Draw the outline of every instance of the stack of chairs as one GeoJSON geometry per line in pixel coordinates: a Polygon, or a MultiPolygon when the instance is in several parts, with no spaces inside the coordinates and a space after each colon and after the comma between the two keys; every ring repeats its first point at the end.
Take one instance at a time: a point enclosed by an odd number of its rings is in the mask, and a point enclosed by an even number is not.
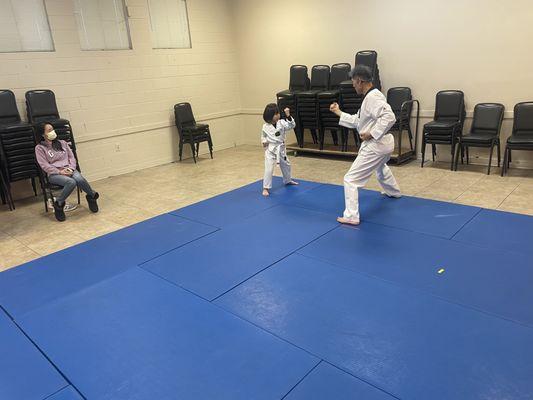
{"type": "MultiPolygon", "coordinates": [[[[350,114],[357,114],[363,101],[363,97],[357,94],[350,79],[340,83],[340,101],[342,110],[350,114]]],[[[355,65],[361,64],[370,67],[373,73],[374,82],[373,83],[378,90],[381,90],[381,82],[379,73],[379,69],[377,61],[377,52],[370,50],[358,51],[355,56],[355,65]]],[[[360,145],[360,140],[358,134],[354,129],[353,131],[355,143],[357,147],[360,145]]],[[[347,150],[347,141],[345,147],[347,150]]],[[[346,139],[349,137],[346,134],[346,139]]]]}
{"type": "Polygon", "coordinates": [[[413,102],[411,89],[408,87],[395,87],[389,89],[387,92],[387,102],[390,106],[396,117],[396,122],[390,130],[392,132],[398,132],[398,140],[395,142],[398,143],[398,157],[400,157],[402,153],[402,141],[403,133],[406,132],[407,134],[410,146],[410,151],[415,151],[413,140],[414,136],[411,127],[411,116],[413,108],[413,102]]]}
{"type": "Polygon", "coordinates": [[[341,133],[341,151],[346,151],[347,139],[347,133],[345,129],[339,126],[339,118],[329,110],[330,105],[335,102],[340,103],[340,84],[348,79],[351,68],[350,64],[346,63],[340,63],[332,65],[331,69],[330,80],[330,90],[324,91],[317,94],[320,124],[319,137],[320,150],[322,150],[324,146],[324,137],[327,130],[331,131],[334,145],[339,145],[337,133],[339,129],[341,133]]]}
{"type": "MultiPolygon", "coordinates": [[[[55,95],[51,90],[34,90],[26,92],[25,96],[28,121],[35,126],[45,122],[49,123],[53,126],[58,138],[68,143],[77,161],[78,159],[77,150],[72,129],[69,120],[61,118],[58,110],[55,95]]],[[[40,174],[45,210],[48,211],[48,206],[47,199],[53,197],[53,191],[58,191],[62,189],[60,186],[54,185],[49,182],[46,176],[39,167],[37,172],[40,174]]],[[[78,187],[77,192],[78,205],[80,203],[80,191],[78,187]]],[[[77,171],[82,172],[78,161],[77,162],[77,171]]],[[[35,142],[39,142],[43,138],[35,137],[35,142]]]]}
{"type": "MultiPolygon", "coordinates": [[[[276,97],[278,106],[283,116],[283,109],[289,107],[294,118],[297,120],[297,93],[309,90],[310,83],[307,66],[301,65],[291,65],[290,72],[289,89],[277,93],[276,97]]],[[[298,125],[295,130],[299,146],[303,148],[303,129],[302,131],[298,125]]]]}
{"type": "Polygon", "coordinates": [[[8,203],[10,210],[16,209],[14,203],[11,192],[11,183],[18,181],[30,179],[35,195],[37,195],[35,178],[39,178],[39,169],[36,164],[35,153],[34,131],[32,125],[22,122],[16,104],[15,96],[13,92],[9,90],[0,90],[0,156],[2,183],[4,190],[3,196],[8,203]]]}
{"type": "Polygon", "coordinates": [[[304,129],[310,129],[314,145],[318,143],[317,130],[320,129],[319,111],[317,95],[321,92],[329,89],[330,75],[330,67],[326,65],[316,65],[312,67],[310,89],[306,91],[297,93],[297,103],[296,101],[297,109],[298,124],[301,132],[302,139],[299,147],[303,147],[303,137],[304,129]]]}

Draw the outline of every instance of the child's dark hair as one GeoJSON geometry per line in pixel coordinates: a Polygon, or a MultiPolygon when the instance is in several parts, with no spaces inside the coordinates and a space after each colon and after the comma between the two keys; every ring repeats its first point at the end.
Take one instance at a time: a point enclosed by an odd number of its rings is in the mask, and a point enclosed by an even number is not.
{"type": "MultiPolygon", "coordinates": [[[[51,125],[53,128],[53,125],[49,122],[45,121],[45,122],[40,123],[37,127],[39,134],[39,136],[43,139],[44,139],[45,127],[47,125],[51,125]]],[[[64,151],[60,142],[58,138],[56,138],[56,139],[52,141],[52,148],[56,151],[64,151]]]]}
{"type": "Polygon", "coordinates": [[[263,118],[265,122],[270,123],[271,123],[274,117],[274,115],[280,113],[278,106],[274,103],[269,103],[271,104],[267,104],[263,113],[263,118]]]}

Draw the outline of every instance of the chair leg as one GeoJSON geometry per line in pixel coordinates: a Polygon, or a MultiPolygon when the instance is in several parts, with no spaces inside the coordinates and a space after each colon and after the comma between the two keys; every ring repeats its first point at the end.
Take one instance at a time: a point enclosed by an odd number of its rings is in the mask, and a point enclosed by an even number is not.
{"type": "Polygon", "coordinates": [[[321,128],[318,131],[318,135],[319,149],[322,150],[323,150],[325,137],[325,129],[321,128]]]}
{"type": "Polygon", "coordinates": [[[512,153],[511,149],[508,149],[508,163],[509,163],[508,167],[509,167],[511,162],[512,162],[512,153]]]}
{"type": "Polygon", "coordinates": [[[459,143],[456,150],[455,157],[454,170],[457,171],[458,169],[459,152],[462,151],[462,143],[459,143]]]}
{"type": "Polygon", "coordinates": [[[425,158],[426,144],[424,138],[422,141],[421,150],[421,168],[423,168],[425,160],[425,158]]]}
{"type": "Polygon", "coordinates": [[[208,145],[210,153],[210,156],[212,160],[213,158],[213,146],[211,136],[209,133],[208,140],[208,145]]]}
{"type": "Polygon", "coordinates": [[[467,145],[466,150],[466,157],[467,165],[469,165],[469,148],[467,145]]]}
{"type": "Polygon", "coordinates": [[[491,167],[492,161],[493,152],[495,144],[494,141],[491,145],[489,159],[487,175],[491,175],[490,174],[491,167]]]}
{"type": "Polygon", "coordinates": [[[497,144],[497,151],[498,155],[497,153],[498,163],[498,167],[500,167],[501,155],[500,141],[498,139],[497,144]]]}
{"type": "Polygon", "coordinates": [[[31,180],[33,191],[35,196],[37,196],[37,192],[36,187],[35,178],[31,178],[31,180]]]}
{"type": "Polygon", "coordinates": [[[317,136],[316,129],[310,129],[311,135],[312,135],[312,139],[314,144],[318,144],[318,138],[317,136]]]}
{"type": "MultiPolygon", "coordinates": [[[[453,171],[454,169],[455,153],[456,147],[456,143],[452,143],[451,148],[451,163],[450,170],[453,171]]],[[[458,145],[458,149],[460,147],[462,147],[458,145]]]]}
{"type": "Polygon", "coordinates": [[[191,149],[194,162],[194,163],[198,162],[196,160],[195,152],[195,148],[194,143],[192,140],[189,142],[191,149]]]}
{"type": "Polygon", "coordinates": [[[338,146],[339,142],[339,138],[337,130],[333,130],[332,132],[332,136],[333,140],[335,146],[338,146]]]}
{"type": "Polygon", "coordinates": [[[436,152],[436,145],[434,144],[432,144],[432,161],[435,162],[436,152]]]}
{"type": "Polygon", "coordinates": [[[506,171],[508,156],[508,148],[506,147],[504,151],[504,156],[503,163],[501,169],[501,176],[503,177],[507,171],[506,171]]]}
{"type": "Polygon", "coordinates": [[[77,201],[79,206],[81,203],[80,192],[81,192],[78,186],[77,191],[77,201]]]}
{"type": "Polygon", "coordinates": [[[182,159],[183,145],[183,141],[180,136],[179,147],[179,160],[181,163],[182,159]]]}
{"type": "Polygon", "coordinates": [[[198,141],[196,144],[196,154],[199,159],[199,148],[200,144],[198,141]]]}

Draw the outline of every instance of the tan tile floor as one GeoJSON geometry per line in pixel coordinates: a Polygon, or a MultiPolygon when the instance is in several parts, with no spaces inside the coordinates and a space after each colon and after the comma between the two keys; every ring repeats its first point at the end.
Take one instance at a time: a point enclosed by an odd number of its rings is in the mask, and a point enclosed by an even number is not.
{"type": "MultiPolygon", "coordinates": [[[[100,205],[101,211],[97,214],[90,214],[82,197],[82,206],[67,215],[67,221],[60,224],[56,222],[52,213],[45,214],[41,196],[16,201],[17,211],[10,212],[4,207],[0,214],[0,271],[152,217],[214,196],[260,179],[263,173],[263,155],[260,147],[250,146],[242,146],[217,152],[213,161],[203,156],[196,165],[190,160],[164,165],[98,181],[91,183],[101,194],[100,205]]],[[[404,194],[526,214],[533,215],[533,170],[510,170],[510,176],[500,178],[498,168],[493,168],[493,175],[487,176],[485,166],[462,166],[458,172],[449,172],[447,163],[429,163],[422,169],[417,162],[392,168],[404,194]]],[[[299,156],[291,157],[294,177],[327,183],[342,184],[343,176],[351,164],[350,160],[299,156]]],[[[377,181],[373,178],[366,188],[380,190],[377,181]]]]}

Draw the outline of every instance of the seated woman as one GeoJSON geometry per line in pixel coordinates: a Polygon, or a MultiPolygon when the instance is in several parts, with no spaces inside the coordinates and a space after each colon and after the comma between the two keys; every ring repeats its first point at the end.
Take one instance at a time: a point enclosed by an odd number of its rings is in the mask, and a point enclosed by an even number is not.
{"type": "Polygon", "coordinates": [[[88,204],[90,210],[94,213],[98,212],[98,206],[97,201],[99,194],[93,190],[85,178],[76,170],[77,164],[75,157],[67,142],[58,139],[53,126],[49,123],[44,123],[38,127],[43,140],[36,146],[35,151],[37,161],[41,168],[47,175],[50,183],[63,187],[63,191],[53,203],[55,217],[59,221],[65,221],[65,203],[67,198],[77,186],[86,193],[86,197],[88,204]]]}

